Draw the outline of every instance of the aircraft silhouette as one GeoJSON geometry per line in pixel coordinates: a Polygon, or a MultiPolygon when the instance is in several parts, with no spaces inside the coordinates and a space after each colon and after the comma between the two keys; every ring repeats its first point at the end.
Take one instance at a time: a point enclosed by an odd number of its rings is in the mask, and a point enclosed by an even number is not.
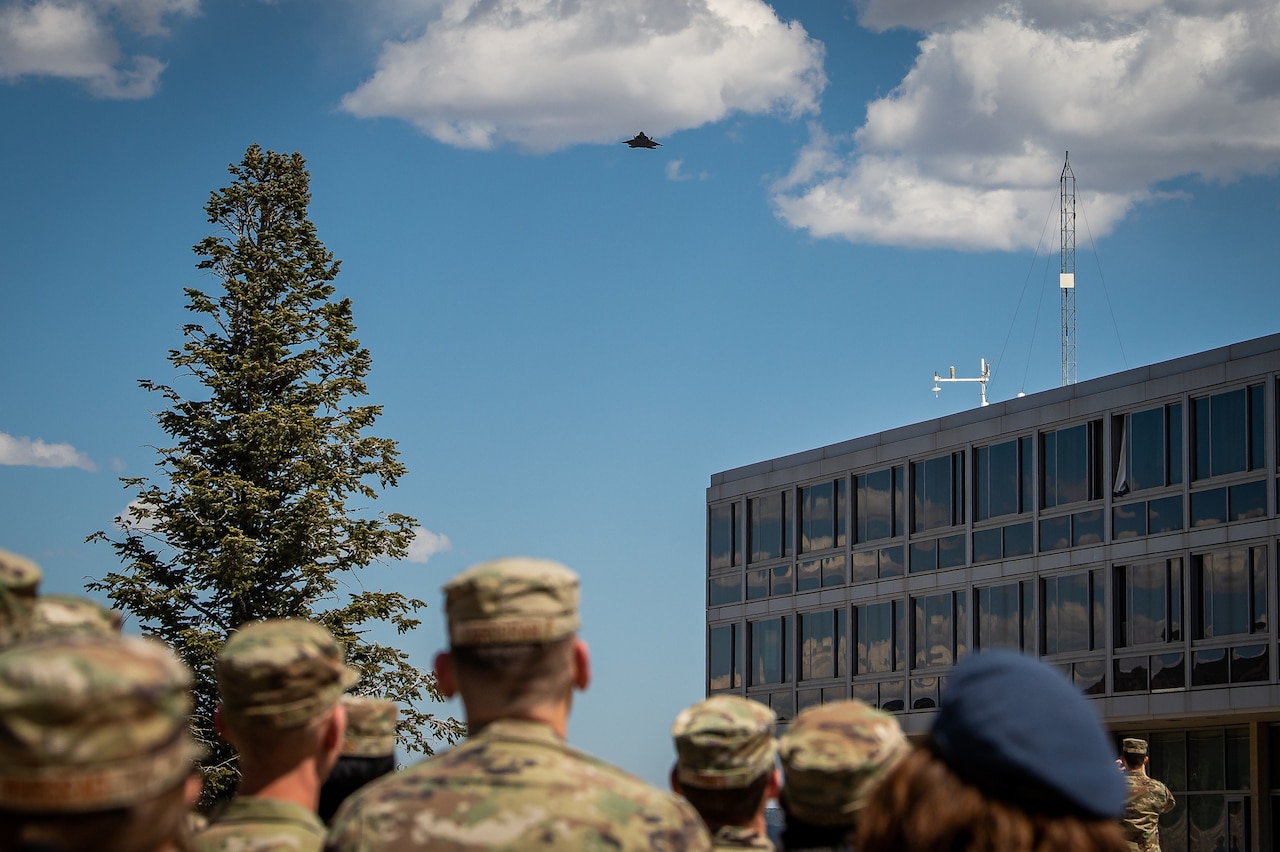
{"type": "Polygon", "coordinates": [[[660,146],[662,144],[647,136],[644,132],[640,132],[634,138],[624,141],[623,144],[627,144],[630,148],[641,148],[652,149],[660,146]]]}

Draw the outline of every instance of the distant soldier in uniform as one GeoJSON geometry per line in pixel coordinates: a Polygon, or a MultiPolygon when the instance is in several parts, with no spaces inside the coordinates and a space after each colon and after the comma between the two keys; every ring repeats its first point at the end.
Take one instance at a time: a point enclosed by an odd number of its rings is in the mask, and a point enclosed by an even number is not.
{"type": "Polygon", "coordinates": [[[0,850],[57,850],[61,852],[158,852],[183,848],[187,815],[198,792],[193,763],[199,752],[187,729],[192,706],[189,672],[163,644],[149,639],[105,634],[31,638],[0,654],[0,850]]]}
{"type": "Polygon", "coordinates": [[[1122,742],[1122,753],[1123,769],[1128,786],[1128,796],[1122,820],[1122,825],[1130,852],[1160,852],[1159,833],[1159,816],[1173,809],[1176,800],[1164,784],[1148,775],[1149,756],[1148,742],[1138,738],[1125,738],[1122,742]]]}
{"type": "Polygon", "coordinates": [[[4,550],[0,550],[0,649],[12,644],[28,632],[37,595],[37,590],[43,574],[34,562],[4,550]]]}
{"type": "Polygon", "coordinates": [[[779,790],[779,775],[774,763],[776,748],[773,733],[777,718],[773,710],[759,702],[732,695],[719,695],[707,699],[681,711],[675,719],[672,730],[677,756],[671,775],[671,787],[691,803],[711,831],[714,850],[748,849],[773,850],[775,845],[768,838],[764,812],[767,801],[776,797],[779,790]]]}
{"type": "Polygon", "coordinates": [[[783,777],[781,803],[786,819],[781,845],[787,850],[848,850],[853,848],[859,813],[875,784],[911,750],[896,718],[856,700],[843,700],[804,709],[779,740],[783,777]]]}
{"type": "Polygon", "coordinates": [[[347,725],[341,755],[321,788],[319,815],[326,824],[330,823],[338,808],[350,795],[370,782],[395,770],[395,749],[398,708],[394,701],[374,697],[343,695],[342,701],[347,717],[347,725]]]}
{"type": "Polygon", "coordinates": [[[588,687],[590,672],[587,645],[577,638],[579,585],[576,574],[552,561],[507,557],[471,567],[444,586],[450,648],[435,658],[438,687],[445,696],[460,695],[469,727],[469,738],[453,749],[369,785],[347,800],[336,816],[326,846],[334,852],[403,851],[439,848],[458,850],[599,849],[628,850],[709,850],[711,842],[699,817],[686,802],[654,788],[603,761],[570,747],[565,741],[573,692],[588,687]]]}
{"type": "Polygon", "coordinates": [[[359,678],[357,671],[345,665],[343,649],[328,631],[314,622],[299,619],[251,622],[231,635],[217,657],[216,666],[220,703],[215,719],[219,732],[239,753],[240,781],[236,797],[194,840],[199,852],[266,852],[271,849],[316,852],[322,848],[325,828],[316,812],[321,786],[339,756],[345,729],[345,712],[338,699],[359,678]]]}

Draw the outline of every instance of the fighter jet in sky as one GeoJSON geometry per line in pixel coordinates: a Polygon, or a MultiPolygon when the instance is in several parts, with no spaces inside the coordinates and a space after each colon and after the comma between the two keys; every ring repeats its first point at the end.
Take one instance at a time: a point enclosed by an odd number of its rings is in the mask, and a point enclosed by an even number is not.
{"type": "Polygon", "coordinates": [[[633,138],[623,142],[631,148],[641,148],[652,149],[660,146],[662,144],[647,136],[644,132],[640,132],[633,138]]]}

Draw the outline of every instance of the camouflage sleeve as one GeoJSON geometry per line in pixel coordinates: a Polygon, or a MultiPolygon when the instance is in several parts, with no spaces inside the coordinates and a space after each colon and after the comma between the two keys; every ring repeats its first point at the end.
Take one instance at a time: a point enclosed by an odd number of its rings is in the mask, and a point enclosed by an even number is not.
{"type": "Polygon", "coordinates": [[[1162,784],[1162,789],[1164,793],[1164,800],[1158,812],[1161,814],[1167,813],[1175,807],[1176,803],[1175,798],[1168,788],[1162,784]]]}

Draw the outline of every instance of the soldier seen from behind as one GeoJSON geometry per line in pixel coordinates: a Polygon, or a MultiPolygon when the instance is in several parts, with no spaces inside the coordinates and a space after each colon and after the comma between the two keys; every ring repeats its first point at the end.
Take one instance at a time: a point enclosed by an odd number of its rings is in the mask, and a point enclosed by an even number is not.
{"type": "Polygon", "coordinates": [[[1174,809],[1175,799],[1164,784],[1148,775],[1149,758],[1147,741],[1137,738],[1125,738],[1122,742],[1121,764],[1129,788],[1122,821],[1122,826],[1130,852],[1160,852],[1159,831],[1159,816],[1174,809]]]}
{"type": "Polygon", "coordinates": [[[781,802],[786,821],[781,840],[785,850],[852,850],[860,813],[874,785],[911,750],[896,718],[856,700],[843,700],[804,709],[778,741],[783,775],[781,802]]]}
{"type": "Polygon", "coordinates": [[[350,795],[370,782],[395,770],[395,745],[398,708],[394,701],[374,697],[343,695],[342,703],[346,711],[347,723],[341,754],[321,789],[318,814],[326,824],[330,823],[338,808],[350,795]]]}
{"type": "Polygon", "coordinates": [[[1035,659],[1010,651],[994,650],[968,655],[949,676],[932,729],[924,743],[912,750],[873,790],[859,821],[858,852],[1080,852],[1126,852],[1118,820],[1124,804],[1125,785],[1115,766],[1113,752],[1093,707],[1062,673],[1035,659]]]}
{"type": "Polygon", "coordinates": [[[194,762],[200,751],[188,733],[192,704],[189,672],[162,643],[137,637],[84,633],[31,638],[0,653],[0,852],[185,852],[187,817],[199,789],[194,762]]]}
{"type": "Polygon", "coordinates": [[[265,621],[247,624],[231,635],[217,656],[216,669],[220,702],[215,719],[219,732],[238,751],[240,779],[236,795],[194,840],[199,852],[250,852],[254,850],[281,849],[316,852],[322,848],[325,828],[316,813],[322,784],[338,758],[344,738],[346,714],[338,699],[359,679],[356,670],[345,665],[343,648],[326,629],[315,623],[301,619],[265,621]]]}
{"type": "Polygon", "coordinates": [[[777,718],[773,710],[759,702],[732,695],[718,695],[680,711],[671,729],[678,758],[671,772],[671,788],[686,798],[703,819],[712,834],[713,848],[717,850],[742,849],[773,850],[774,846],[768,838],[764,812],[767,802],[776,797],[779,790],[779,775],[774,763],[776,747],[773,733],[777,718]]]}
{"type": "Polygon", "coordinates": [[[590,683],[590,661],[585,643],[579,637],[579,583],[577,575],[558,563],[530,558],[504,558],[470,567],[443,587],[450,646],[436,657],[437,684],[445,696],[460,695],[470,736],[454,748],[371,784],[349,798],[335,817],[326,848],[334,852],[403,851],[437,848],[456,850],[605,849],[622,850],[707,850],[711,842],[699,818],[686,802],[652,787],[605,762],[569,746],[565,740],[574,693],[590,683]]]}

